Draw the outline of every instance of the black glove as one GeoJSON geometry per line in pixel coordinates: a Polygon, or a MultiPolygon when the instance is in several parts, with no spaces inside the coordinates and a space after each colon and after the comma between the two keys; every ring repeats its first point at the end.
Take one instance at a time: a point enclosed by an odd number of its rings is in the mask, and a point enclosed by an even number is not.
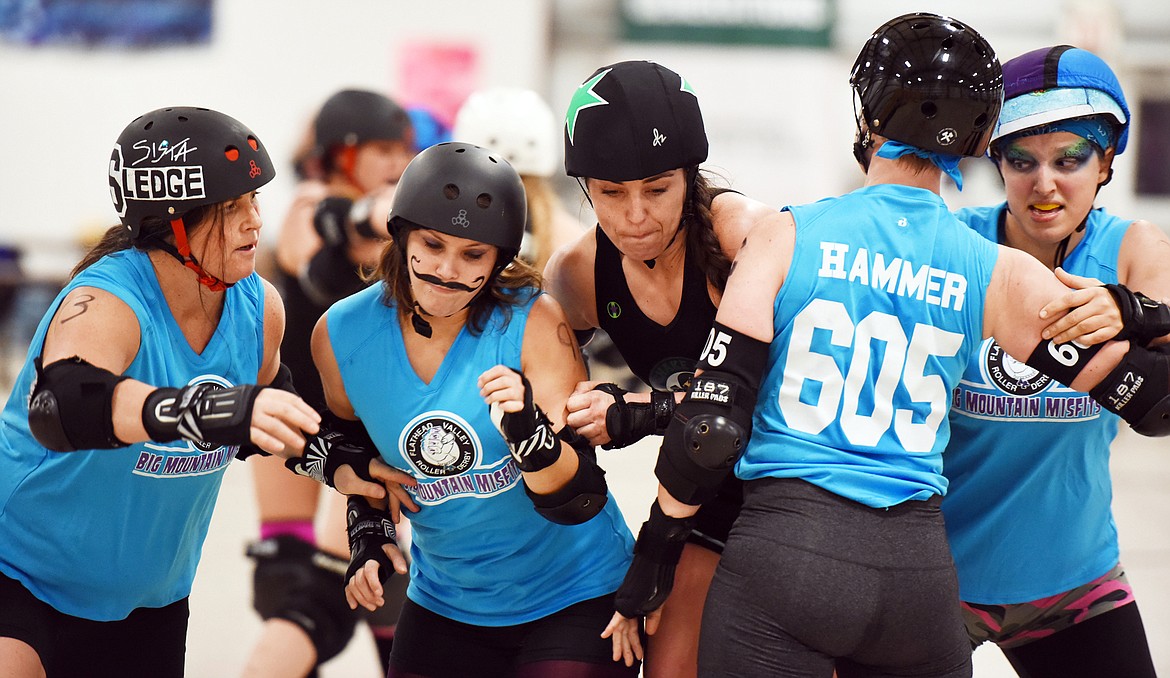
{"type": "Polygon", "coordinates": [[[1123,328],[1114,338],[1114,340],[1130,340],[1143,347],[1147,347],[1151,341],[1170,333],[1170,308],[1163,304],[1146,296],[1140,292],[1133,292],[1123,285],[1117,284],[1104,285],[1114,298],[1122,315],[1123,328]]]}
{"type": "Polygon", "coordinates": [[[627,403],[623,397],[628,391],[612,383],[601,383],[593,389],[613,395],[615,402],[606,411],[605,425],[611,441],[601,447],[605,450],[625,447],[649,435],[663,435],[672,417],[676,402],[673,392],[652,390],[650,403],[627,403]]]}
{"type": "Polygon", "coordinates": [[[158,442],[172,441],[180,438],[196,442],[224,445],[245,445],[251,442],[251,416],[255,400],[263,387],[251,384],[226,388],[214,383],[204,382],[179,389],[159,388],[148,395],[143,404],[142,423],[151,440],[158,442]]]}
{"type": "Polygon", "coordinates": [[[504,412],[496,404],[492,404],[489,409],[492,420],[506,441],[513,457],[521,471],[532,472],[544,469],[556,462],[560,454],[560,442],[545,414],[533,401],[531,384],[522,372],[517,372],[521,378],[524,390],[524,406],[521,411],[513,413],[504,412]]]}
{"type": "Polygon", "coordinates": [[[379,562],[379,579],[383,585],[395,571],[393,563],[382,548],[387,544],[397,545],[395,527],[388,513],[370,506],[366,500],[360,497],[352,496],[348,499],[347,516],[347,530],[350,553],[350,561],[345,576],[345,583],[349,582],[357,571],[363,567],[370,559],[379,562]]]}
{"type": "Polygon", "coordinates": [[[666,600],[672,589],[675,570],[685,544],[694,524],[694,518],[673,518],[664,514],[659,504],[656,500],[651,508],[649,519],[642,526],[634,548],[633,560],[621,585],[615,595],[615,610],[627,618],[642,617],[659,608],[666,600]]]}
{"type": "Polygon", "coordinates": [[[364,446],[339,432],[322,428],[316,435],[306,436],[306,443],[303,456],[286,459],[284,464],[296,474],[312,478],[332,488],[336,488],[335,479],[337,471],[341,466],[349,465],[359,478],[373,483],[373,479],[369,473],[369,461],[379,455],[372,446],[364,446]]]}

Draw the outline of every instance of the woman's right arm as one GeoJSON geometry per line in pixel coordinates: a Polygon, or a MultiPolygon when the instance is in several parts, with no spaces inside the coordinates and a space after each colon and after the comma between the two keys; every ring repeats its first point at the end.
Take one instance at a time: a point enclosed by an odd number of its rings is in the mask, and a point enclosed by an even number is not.
{"type": "Polygon", "coordinates": [[[148,440],[196,439],[223,444],[253,443],[269,452],[280,453],[287,448],[299,449],[304,443],[301,431],[316,432],[319,416],[297,396],[287,392],[247,385],[233,389],[229,397],[222,397],[224,389],[210,389],[203,385],[153,385],[122,376],[142,348],[139,320],[127,304],[109,292],[89,287],[72,289],[52,317],[41,352],[42,362],[30,407],[30,428],[43,445],[61,451],[114,448],[148,440]],[[178,414],[185,392],[191,416],[178,414]]]}

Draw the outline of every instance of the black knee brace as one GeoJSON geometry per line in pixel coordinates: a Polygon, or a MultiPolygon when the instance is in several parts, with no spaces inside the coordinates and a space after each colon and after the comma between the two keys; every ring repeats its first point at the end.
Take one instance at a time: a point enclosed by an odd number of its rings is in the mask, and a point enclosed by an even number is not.
{"type": "Polygon", "coordinates": [[[341,653],[353,635],[357,613],[349,608],[345,598],[343,577],[348,564],[346,560],[319,550],[313,546],[290,535],[280,535],[248,545],[247,555],[256,561],[253,583],[253,607],[265,621],[274,618],[285,619],[301,627],[310,638],[317,652],[318,665],[341,653]]]}

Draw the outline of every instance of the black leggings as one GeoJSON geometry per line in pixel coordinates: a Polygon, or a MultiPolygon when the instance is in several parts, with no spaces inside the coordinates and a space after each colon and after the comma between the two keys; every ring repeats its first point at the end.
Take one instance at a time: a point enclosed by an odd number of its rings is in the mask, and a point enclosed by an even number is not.
{"type": "Polygon", "coordinates": [[[1137,603],[1133,602],[1069,627],[1051,636],[1012,648],[1002,650],[1021,678],[1095,678],[1103,676],[1123,676],[1127,678],[1155,678],[1156,674],[1137,603]]]}
{"type": "Polygon", "coordinates": [[[180,678],[184,675],[185,647],[189,610],[186,598],[161,608],[140,608],[133,610],[126,619],[106,622],[94,621],[65,614],[40,601],[18,581],[0,574],[0,636],[22,640],[36,651],[49,678],[71,678],[79,676],[112,675],[129,678],[180,678]]]}
{"type": "Polygon", "coordinates": [[[745,482],[745,505],[730,535],[710,589],[704,611],[699,652],[699,676],[830,677],[835,669],[839,678],[899,676],[971,677],[971,650],[960,611],[957,583],[937,499],[906,502],[888,509],[872,509],[800,480],[765,479],[745,482]]]}

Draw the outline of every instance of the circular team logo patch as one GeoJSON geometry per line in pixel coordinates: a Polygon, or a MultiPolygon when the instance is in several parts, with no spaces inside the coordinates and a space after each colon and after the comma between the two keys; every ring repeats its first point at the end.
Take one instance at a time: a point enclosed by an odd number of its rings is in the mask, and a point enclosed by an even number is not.
{"type": "Polygon", "coordinates": [[[986,354],[984,360],[986,372],[991,382],[1003,392],[1017,396],[1029,396],[1041,392],[1052,383],[1052,379],[1007,354],[994,340],[987,344],[986,354]]]}
{"type": "Polygon", "coordinates": [[[649,374],[650,383],[651,387],[657,390],[676,391],[688,390],[694,371],[696,360],[677,357],[663,359],[655,364],[649,374]]]}
{"type": "Polygon", "coordinates": [[[415,418],[404,430],[400,445],[404,454],[421,474],[431,477],[453,476],[465,472],[474,466],[478,457],[479,443],[471,428],[464,420],[449,412],[429,412],[415,418]]]}

